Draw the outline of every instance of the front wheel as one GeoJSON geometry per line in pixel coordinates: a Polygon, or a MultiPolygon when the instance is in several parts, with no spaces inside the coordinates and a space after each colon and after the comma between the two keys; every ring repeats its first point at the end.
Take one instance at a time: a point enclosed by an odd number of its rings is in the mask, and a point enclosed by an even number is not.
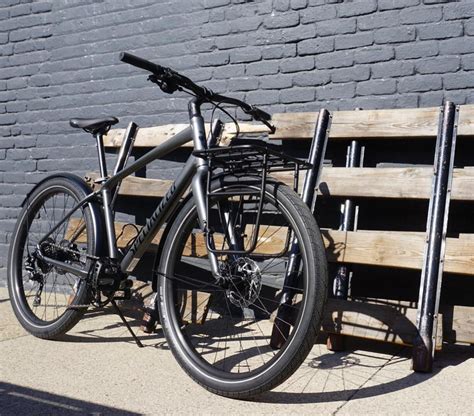
{"type": "Polygon", "coordinates": [[[319,229],[309,209],[293,191],[283,184],[268,181],[264,193],[263,208],[258,228],[256,222],[259,203],[255,194],[260,185],[248,180],[233,178],[224,178],[214,184],[214,188],[221,196],[212,198],[209,210],[209,228],[212,232],[216,249],[238,248],[251,251],[245,254],[217,254],[221,278],[218,282],[212,275],[206,247],[205,236],[200,229],[196,208],[192,199],[186,203],[174,221],[164,245],[160,264],[159,307],[161,322],[172,352],[183,369],[197,382],[214,393],[233,398],[249,398],[275,387],[288,378],[301,364],[313,346],[320,326],[322,312],[326,297],[327,279],[327,266],[324,248],[319,229]],[[291,242],[297,238],[301,259],[294,287],[286,287],[284,278],[291,242]],[[290,313],[285,315],[285,322],[277,313],[283,292],[291,293],[290,313]],[[276,325],[277,320],[289,329],[281,335],[278,347],[272,344],[272,333],[283,325],[276,325]],[[257,233],[257,244],[252,244],[254,233],[257,233]]]}

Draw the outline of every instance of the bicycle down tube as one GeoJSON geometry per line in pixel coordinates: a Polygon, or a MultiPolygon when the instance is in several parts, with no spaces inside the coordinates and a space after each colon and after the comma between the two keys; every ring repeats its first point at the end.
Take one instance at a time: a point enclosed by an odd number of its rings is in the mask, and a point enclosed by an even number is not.
{"type": "MultiPolygon", "coordinates": [[[[166,221],[178,204],[188,186],[192,184],[193,195],[203,231],[206,231],[207,224],[206,211],[206,181],[208,168],[206,160],[198,159],[191,155],[185,165],[183,169],[154,212],[146,222],[145,226],[141,229],[134,242],[120,263],[121,270],[128,273],[132,272],[134,268],[160,228],[166,221]]],[[[168,148],[174,149],[189,141],[191,134],[195,150],[201,150],[207,147],[204,121],[200,111],[201,100],[193,99],[189,106],[189,113],[191,126],[174,136],[165,143],[159,146],[123,171],[126,177],[128,172],[133,172],[142,167],[150,161],[162,156],[161,146],[168,144],[168,148]]],[[[210,254],[211,265],[214,275],[218,276],[218,265],[215,256],[210,254]]],[[[110,186],[115,184],[121,179],[113,177],[114,181],[110,186]]],[[[109,180],[103,186],[109,186],[109,180]]]]}

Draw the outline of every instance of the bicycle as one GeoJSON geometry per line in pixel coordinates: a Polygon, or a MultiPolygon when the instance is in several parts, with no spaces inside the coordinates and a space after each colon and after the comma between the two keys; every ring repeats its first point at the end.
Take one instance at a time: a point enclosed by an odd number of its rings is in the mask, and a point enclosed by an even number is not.
{"type": "Polygon", "coordinates": [[[11,241],[8,264],[8,288],[13,309],[21,325],[34,336],[46,339],[56,339],[71,329],[91,306],[102,307],[109,303],[114,306],[139,345],[138,340],[117,307],[116,300],[129,294],[129,276],[159,230],[166,224],[159,245],[159,261],[155,270],[158,280],[158,306],[160,321],[171,350],[181,366],[195,381],[216,394],[237,398],[248,398],[275,387],[288,378],[306,358],[317,336],[326,295],[327,265],[320,231],[311,212],[294,191],[269,175],[275,171],[298,170],[311,167],[307,162],[286,155],[267,146],[250,144],[221,146],[219,142],[223,126],[220,120],[213,120],[207,140],[201,106],[207,104],[223,110],[223,104],[239,107],[254,119],[273,129],[270,115],[258,108],[236,99],[217,94],[170,69],[127,53],[121,53],[121,61],[151,72],[148,79],[167,93],[185,91],[192,95],[189,104],[190,126],[127,166],[137,128],[132,122],[124,137],[112,177],[108,175],[102,136],[119,120],[113,117],[97,119],[71,119],[70,125],[91,133],[96,139],[100,172],[95,191],[81,178],[70,173],[53,174],[37,184],[25,199],[11,241]],[[114,206],[122,180],[151,162],[178,148],[192,139],[195,148],[182,170],[144,226],[124,248],[118,248],[114,220],[114,206]]]}

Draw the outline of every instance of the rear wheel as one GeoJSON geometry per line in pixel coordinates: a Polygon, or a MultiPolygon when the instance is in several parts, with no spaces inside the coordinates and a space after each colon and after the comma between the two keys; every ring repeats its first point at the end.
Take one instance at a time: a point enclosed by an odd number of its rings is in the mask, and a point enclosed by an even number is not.
{"type": "Polygon", "coordinates": [[[284,185],[270,182],[266,185],[260,228],[256,227],[257,197],[251,194],[258,186],[244,180],[225,179],[214,188],[232,194],[212,199],[209,222],[217,249],[240,248],[251,249],[253,235],[258,235],[255,249],[244,255],[222,254],[217,256],[222,278],[218,283],[212,275],[206,248],[205,237],[199,227],[196,208],[192,199],[186,203],[173,223],[165,243],[160,266],[159,307],[163,328],[171,349],[183,369],[196,381],[212,392],[233,398],[248,398],[275,387],[289,377],[299,366],[312,348],[320,325],[322,311],[326,296],[327,278],[327,264],[319,229],[309,209],[293,191],[284,185]],[[298,240],[301,258],[297,284],[293,287],[285,287],[284,277],[288,258],[289,243],[294,237],[298,240]],[[276,313],[284,290],[292,292],[291,312],[282,323],[276,313]],[[281,341],[277,349],[272,343],[272,332],[283,325],[275,325],[277,321],[288,328],[288,333],[280,334],[281,341]]]}
{"type": "Polygon", "coordinates": [[[71,273],[61,270],[42,260],[38,254],[39,246],[42,253],[52,258],[83,268],[89,267],[90,262],[85,255],[95,253],[93,220],[88,207],[78,209],[44,241],[40,242],[86,194],[84,190],[78,187],[73,181],[66,178],[52,178],[47,180],[34,190],[25,202],[15,228],[10,246],[8,265],[8,285],[11,302],[14,312],[22,326],[31,334],[41,338],[52,339],[70,330],[81,318],[86,308],[74,307],[88,302],[88,290],[86,282],[71,273]]]}

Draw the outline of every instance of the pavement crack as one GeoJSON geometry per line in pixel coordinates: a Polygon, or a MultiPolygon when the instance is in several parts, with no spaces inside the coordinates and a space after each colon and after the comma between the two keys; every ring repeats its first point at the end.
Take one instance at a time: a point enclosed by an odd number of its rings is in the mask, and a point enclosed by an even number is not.
{"type": "Polygon", "coordinates": [[[388,365],[397,357],[399,357],[400,353],[402,352],[404,348],[402,348],[398,353],[394,354],[382,365],[363,383],[356,389],[355,390],[335,411],[331,413],[331,416],[336,416],[341,409],[350,402],[357,393],[363,389],[365,385],[369,382],[383,369],[388,365]]]}
{"type": "MultiPolygon", "coordinates": [[[[29,334],[23,334],[25,335],[14,336],[16,337],[6,338],[0,339],[0,343],[1,343],[17,339],[27,337],[31,335],[29,334]]],[[[1,413],[0,415],[1,416],[1,413]]]]}

